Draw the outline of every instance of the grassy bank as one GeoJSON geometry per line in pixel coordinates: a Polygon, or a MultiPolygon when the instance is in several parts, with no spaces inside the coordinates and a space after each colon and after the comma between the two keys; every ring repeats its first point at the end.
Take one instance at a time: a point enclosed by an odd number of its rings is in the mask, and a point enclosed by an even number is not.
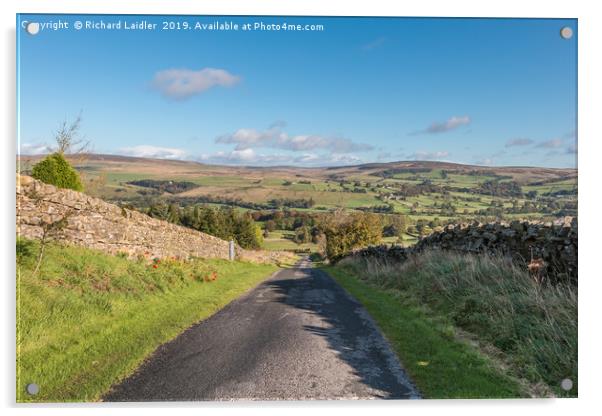
{"type": "Polygon", "coordinates": [[[190,325],[209,316],[277,270],[276,266],[219,260],[163,261],[158,263],[143,259],[137,261],[76,247],[48,246],[39,271],[34,275],[37,251],[37,242],[26,242],[18,264],[17,335],[17,400],[21,402],[34,401],[95,401],[115,382],[133,372],[141,362],[161,344],[171,339],[190,325]],[[39,395],[29,396],[25,391],[25,385],[33,382],[40,386],[39,395]]]}
{"type": "Polygon", "coordinates": [[[418,386],[427,397],[514,397],[528,394],[543,395],[551,388],[556,395],[575,397],[577,393],[577,290],[567,287],[540,287],[524,272],[503,259],[452,253],[426,252],[402,264],[372,259],[346,259],[327,270],[336,280],[365,305],[390,340],[418,386]],[[574,383],[573,391],[565,392],[558,385],[563,378],[570,378],[574,383]],[[466,331],[481,344],[467,342],[466,331]]]}

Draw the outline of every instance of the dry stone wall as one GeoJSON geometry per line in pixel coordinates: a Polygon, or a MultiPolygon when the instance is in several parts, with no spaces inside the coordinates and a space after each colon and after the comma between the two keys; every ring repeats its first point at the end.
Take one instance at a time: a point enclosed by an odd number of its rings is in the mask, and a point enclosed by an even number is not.
{"type": "MultiPolygon", "coordinates": [[[[140,212],[129,210],[79,192],[55,187],[21,174],[17,178],[17,235],[32,239],[40,239],[44,232],[44,225],[65,219],[65,227],[61,229],[58,238],[70,243],[115,254],[124,253],[131,257],[140,255],[152,258],[161,258],[172,257],[185,258],[194,257],[227,259],[229,255],[229,243],[216,237],[164,221],[152,218],[140,212]]],[[[291,256],[287,253],[245,250],[237,246],[235,250],[237,259],[256,262],[273,262],[282,261],[291,256]]]]}
{"type": "Polygon", "coordinates": [[[370,248],[357,251],[354,255],[386,257],[404,261],[410,254],[429,249],[449,250],[470,253],[485,253],[512,257],[516,261],[526,266],[533,260],[543,260],[546,274],[549,278],[555,281],[569,281],[573,284],[577,284],[578,260],[578,231],[577,218],[565,217],[554,223],[549,223],[521,221],[490,223],[483,224],[478,222],[467,224],[448,225],[442,231],[433,233],[423,238],[414,246],[410,248],[395,247],[389,248],[383,246],[370,248]]]}

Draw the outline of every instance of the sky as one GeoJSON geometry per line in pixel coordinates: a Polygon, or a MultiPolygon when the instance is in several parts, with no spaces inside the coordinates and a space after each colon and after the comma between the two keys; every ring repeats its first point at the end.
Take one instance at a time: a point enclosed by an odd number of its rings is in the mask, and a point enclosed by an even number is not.
{"type": "Polygon", "coordinates": [[[204,163],[258,166],[330,166],[406,160],[431,160],[494,166],[576,167],[577,67],[577,20],[569,19],[328,18],[301,17],[124,16],[106,15],[17,15],[17,45],[18,137],[20,154],[42,154],[52,151],[54,133],[63,121],[71,122],[81,113],[81,131],[97,153],[199,161],[204,163]],[[314,30],[282,30],[289,25],[322,25],[314,30]],[[208,30],[213,23],[230,23],[230,30],[208,30]],[[574,34],[569,40],[559,35],[562,27],[570,27],[574,34]],[[145,23],[155,29],[132,28],[145,23]],[[35,36],[21,28],[28,26],[35,36]]]}

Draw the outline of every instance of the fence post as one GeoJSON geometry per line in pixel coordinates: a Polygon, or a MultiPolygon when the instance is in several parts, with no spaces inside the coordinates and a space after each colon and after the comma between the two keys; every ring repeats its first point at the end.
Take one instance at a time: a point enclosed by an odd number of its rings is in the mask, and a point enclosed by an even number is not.
{"type": "Polygon", "coordinates": [[[235,259],[235,249],[234,242],[235,241],[231,240],[229,242],[229,260],[232,261],[235,259]]]}

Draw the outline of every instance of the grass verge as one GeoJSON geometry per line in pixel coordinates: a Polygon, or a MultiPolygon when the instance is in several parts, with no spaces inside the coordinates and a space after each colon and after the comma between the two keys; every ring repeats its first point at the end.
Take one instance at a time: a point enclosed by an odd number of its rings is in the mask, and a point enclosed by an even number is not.
{"type": "Polygon", "coordinates": [[[322,268],[327,272],[354,297],[363,304],[382,330],[400,359],[411,378],[416,384],[423,397],[440,399],[451,398],[508,398],[525,396],[518,383],[500,372],[488,359],[466,344],[455,340],[453,328],[444,320],[429,315],[422,307],[410,301],[394,290],[380,288],[361,279],[349,268],[337,266],[329,266],[322,268]]]}
{"type": "Polygon", "coordinates": [[[151,263],[147,259],[132,260],[78,247],[48,246],[39,272],[33,276],[39,244],[33,241],[19,240],[18,247],[17,317],[17,402],[62,402],[95,401],[115,383],[133,372],[147,356],[163,343],[169,340],[194,323],[208,317],[277,270],[274,265],[196,259],[188,261],[172,260],[151,263]],[[40,385],[40,392],[33,397],[24,392],[28,382],[40,385]]]}
{"type": "Polygon", "coordinates": [[[491,256],[432,251],[414,255],[403,263],[381,258],[346,258],[330,270],[331,274],[364,303],[395,344],[400,356],[429,397],[506,397],[507,384],[493,374],[497,373],[521,381],[523,391],[535,396],[554,394],[563,397],[577,397],[577,288],[562,285],[544,286],[537,284],[527,272],[503,258],[491,256]],[[468,332],[498,358],[499,362],[488,370],[484,366],[474,365],[473,357],[464,362],[445,356],[453,344],[464,343],[464,352],[478,351],[459,339],[468,332]],[[434,361],[420,356],[431,355],[436,358],[440,367],[435,371],[415,365],[417,361],[434,361]],[[559,385],[564,378],[572,379],[574,388],[568,392],[562,390],[559,385]],[[438,384],[441,378],[455,380],[451,389],[461,389],[456,392],[438,384]],[[486,373],[494,380],[487,388],[486,373]],[[463,389],[459,386],[465,383],[469,388],[463,389]],[[424,344],[423,340],[430,337],[430,341],[424,344]]]}

